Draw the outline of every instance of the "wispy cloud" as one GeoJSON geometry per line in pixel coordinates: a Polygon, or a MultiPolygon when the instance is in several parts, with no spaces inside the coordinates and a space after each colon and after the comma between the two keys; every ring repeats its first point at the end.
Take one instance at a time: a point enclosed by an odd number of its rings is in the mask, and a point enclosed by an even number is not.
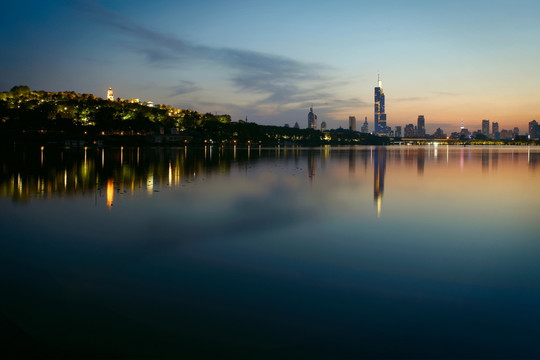
{"type": "MultiPolygon", "coordinates": [[[[116,12],[112,11],[93,1],[89,0],[79,3],[86,14],[96,21],[113,28],[129,37],[132,43],[129,48],[138,53],[144,55],[149,64],[159,67],[174,67],[190,61],[216,63],[229,69],[230,80],[237,90],[268,95],[254,104],[287,104],[313,100],[314,95],[311,89],[318,87],[307,85],[324,82],[328,80],[322,73],[330,68],[320,64],[309,64],[280,56],[247,50],[228,48],[218,48],[195,44],[171,34],[166,34],[147,28],[116,12]]],[[[189,84],[182,84],[175,95],[193,91],[194,87],[189,84]]]]}
{"type": "Polygon", "coordinates": [[[395,102],[408,102],[421,101],[425,101],[430,100],[426,97],[406,97],[404,98],[396,98],[392,100],[395,102]]]}
{"type": "Polygon", "coordinates": [[[178,85],[171,87],[171,97],[172,97],[185,94],[194,92],[201,89],[199,87],[195,85],[195,83],[191,81],[181,80],[180,80],[178,85]]]}

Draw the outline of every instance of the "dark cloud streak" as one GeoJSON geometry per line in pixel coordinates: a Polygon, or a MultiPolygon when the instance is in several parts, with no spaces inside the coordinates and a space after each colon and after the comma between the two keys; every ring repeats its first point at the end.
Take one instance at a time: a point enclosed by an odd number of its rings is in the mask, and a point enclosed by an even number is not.
{"type": "MultiPolygon", "coordinates": [[[[181,39],[174,35],[161,33],[147,28],[116,12],[110,10],[91,0],[78,3],[84,11],[95,21],[111,27],[132,38],[137,42],[135,51],[143,54],[150,64],[161,67],[176,66],[181,62],[196,61],[205,61],[217,63],[226,66],[232,70],[231,81],[240,91],[246,91],[269,95],[259,103],[273,103],[284,104],[312,99],[309,95],[309,90],[304,90],[297,84],[313,82],[320,82],[325,80],[320,74],[326,67],[319,64],[307,64],[284,57],[245,50],[226,48],[216,48],[198,45],[181,39]]],[[[182,94],[181,90],[176,94],[182,94]]]]}

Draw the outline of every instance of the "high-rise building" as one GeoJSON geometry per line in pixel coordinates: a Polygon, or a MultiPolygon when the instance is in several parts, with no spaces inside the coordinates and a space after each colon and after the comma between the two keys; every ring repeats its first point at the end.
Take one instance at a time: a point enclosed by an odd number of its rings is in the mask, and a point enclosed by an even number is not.
{"type": "Polygon", "coordinates": [[[425,137],[426,133],[425,126],[425,120],[424,115],[418,115],[417,124],[417,134],[415,134],[419,137],[425,137]]]}
{"type": "Polygon", "coordinates": [[[367,115],[365,118],[365,120],[361,128],[361,133],[369,133],[369,127],[367,119],[367,115]]]}
{"type": "Polygon", "coordinates": [[[355,116],[349,116],[349,130],[354,131],[356,131],[356,120],[355,116]]]}
{"type": "Polygon", "coordinates": [[[493,139],[499,140],[500,138],[499,126],[498,122],[493,122],[492,125],[492,135],[493,139]]]}
{"type": "Polygon", "coordinates": [[[441,128],[437,128],[437,129],[433,135],[433,137],[439,139],[443,139],[447,137],[443,130],[441,128]]]}
{"type": "Polygon", "coordinates": [[[313,107],[310,107],[310,111],[308,114],[308,128],[311,129],[317,129],[317,116],[313,111],[313,107]]]}
{"type": "Polygon", "coordinates": [[[395,137],[401,137],[402,133],[402,127],[400,126],[396,126],[395,129],[395,137]]]}
{"type": "Polygon", "coordinates": [[[519,128],[518,127],[514,127],[513,131],[514,135],[519,135],[519,128]]]}
{"type": "Polygon", "coordinates": [[[385,96],[382,87],[382,83],[379,76],[378,79],[378,86],[374,90],[374,134],[387,133],[387,126],[385,108],[385,96]]]}
{"type": "Polygon", "coordinates": [[[539,139],[540,135],[540,129],[539,125],[536,120],[531,120],[533,121],[529,122],[529,139],[531,140],[535,140],[539,139]]]}
{"type": "Polygon", "coordinates": [[[409,124],[405,126],[404,133],[404,137],[409,138],[411,138],[415,136],[415,131],[414,126],[413,124],[409,124]]]}
{"type": "Polygon", "coordinates": [[[489,136],[489,120],[482,120],[482,130],[481,128],[482,135],[489,136]]]}
{"type": "Polygon", "coordinates": [[[114,96],[112,87],[111,89],[110,87],[107,91],[107,100],[112,101],[114,101],[114,96]]]}
{"type": "Polygon", "coordinates": [[[327,129],[327,125],[325,121],[324,120],[321,124],[321,131],[326,131],[327,129]]]}
{"type": "Polygon", "coordinates": [[[514,133],[510,130],[503,129],[500,133],[500,138],[503,140],[511,140],[513,137],[514,133]]]}

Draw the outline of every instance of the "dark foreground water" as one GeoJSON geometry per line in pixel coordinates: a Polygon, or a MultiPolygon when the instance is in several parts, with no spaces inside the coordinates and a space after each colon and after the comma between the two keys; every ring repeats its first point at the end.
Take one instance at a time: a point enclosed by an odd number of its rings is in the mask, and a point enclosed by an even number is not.
{"type": "Polygon", "coordinates": [[[2,355],[41,358],[507,358],[540,358],[540,149],[523,147],[405,147],[223,149],[218,147],[161,149],[13,149],[0,152],[0,288],[2,355]]]}

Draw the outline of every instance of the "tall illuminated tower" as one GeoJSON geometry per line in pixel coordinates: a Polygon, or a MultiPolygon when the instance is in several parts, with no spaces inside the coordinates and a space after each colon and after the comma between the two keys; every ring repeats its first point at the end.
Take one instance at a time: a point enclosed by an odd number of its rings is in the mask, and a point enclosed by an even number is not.
{"type": "Polygon", "coordinates": [[[382,83],[378,75],[378,86],[374,90],[374,102],[375,100],[374,109],[374,133],[377,134],[386,132],[386,128],[387,124],[386,122],[385,103],[385,96],[382,87],[382,83]]]}
{"type": "Polygon", "coordinates": [[[317,129],[317,116],[313,111],[313,107],[310,107],[310,111],[308,114],[308,128],[311,129],[317,129]]]}

